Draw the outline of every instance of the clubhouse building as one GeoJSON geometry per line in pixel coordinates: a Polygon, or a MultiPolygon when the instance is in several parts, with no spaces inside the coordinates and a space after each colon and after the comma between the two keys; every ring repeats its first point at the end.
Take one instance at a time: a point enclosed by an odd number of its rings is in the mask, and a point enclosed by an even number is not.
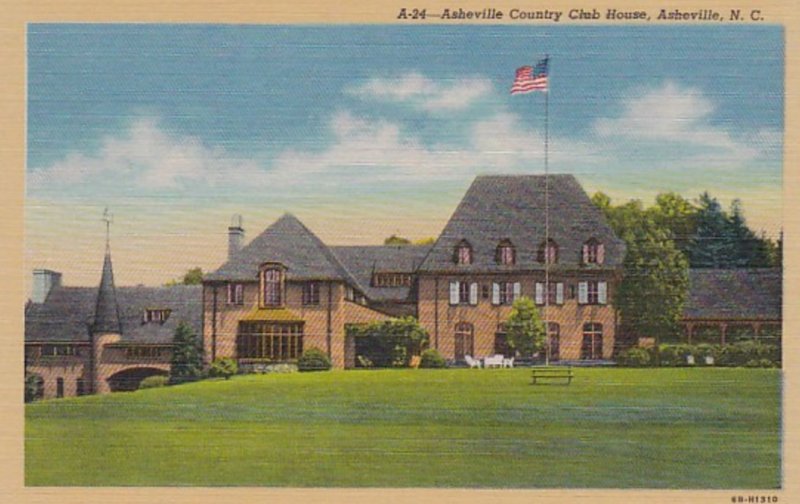
{"type": "MultiPolygon", "coordinates": [[[[45,398],[134,389],[144,376],[168,373],[173,331],[182,320],[202,336],[205,363],[221,357],[235,358],[242,367],[297,359],[306,348],[316,347],[329,355],[335,368],[356,368],[358,343],[346,328],[405,315],[415,316],[430,335],[430,344],[452,363],[507,352],[503,322],[509,317],[512,302],[523,295],[534,300],[546,320],[551,361],[610,360],[620,342],[617,314],[613,302],[626,248],[572,175],[477,176],[434,245],[328,246],[294,216],[285,214],[245,245],[245,231],[238,219],[228,228],[228,261],[204,277],[202,286],[142,287],[115,288],[109,250],[105,255],[99,288],[63,287],[58,272],[35,270],[33,298],[26,308],[26,371],[41,376],[45,398]]],[[[747,272],[732,280],[752,285],[751,294],[763,297],[742,321],[738,313],[720,313],[708,296],[689,294],[687,332],[698,324],[741,323],[760,328],[780,323],[780,270],[769,274],[756,271],[761,283],[751,283],[747,272]]]]}

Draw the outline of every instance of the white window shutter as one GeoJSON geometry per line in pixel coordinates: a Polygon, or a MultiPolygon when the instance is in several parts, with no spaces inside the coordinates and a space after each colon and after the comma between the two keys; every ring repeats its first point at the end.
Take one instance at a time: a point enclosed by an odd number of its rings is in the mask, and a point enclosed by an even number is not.
{"type": "Polygon", "coordinates": [[[588,282],[579,282],[578,303],[581,304],[588,304],[588,282]]]}
{"type": "Polygon", "coordinates": [[[604,244],[600,243],[597,247],[597,263],[599,264],[603,264],[604,262],[604,244]]]}
{"type": "Polygon", "coordinates": [[[536,282],[535,287],[535,303],[538,305],[544,305],[544,284],[540,282],[536,282]]]}
{"type": "Polygon", "coordinates": [[[607,282],[598,282],[598,300],[599,304],[606,304],[607,302],[607,282]]]}
{"type": "Polygon", "coordinates": [[[495,306],[500,304],[500,287],[498,283],[494,282],[492,285],[492,302],[495,306]]]}
{"type": "Polygon", "coordinates": [[[521,296],[521,283],[516,281],[513,285],[513,290],[514,300],[519,299],[521,296]]]}
{"type": "Polygon", "coordinates": [[[470,286],[470,291],[469,300],[470,304],[474,306],[478,304],[478,284],[476,283],[471,283],[470,286]]]}
{"type": "Polygon", "coordinates": [[[459,281],[450,281],[450,305],[457,305],[459,302],[459,281]]]}
{"type": "Polygon", "coordinates": [[[560,305],[564,303],[564,284],[560,282],[556,284],[556,304],[560,305]]]}
{"type": "Polygon", "coordinates": [[[589,246],[588,244],[584,244],[582,248],[582,262],[585,264],[589,263],[588,262],[589,250],[589,246]]]}

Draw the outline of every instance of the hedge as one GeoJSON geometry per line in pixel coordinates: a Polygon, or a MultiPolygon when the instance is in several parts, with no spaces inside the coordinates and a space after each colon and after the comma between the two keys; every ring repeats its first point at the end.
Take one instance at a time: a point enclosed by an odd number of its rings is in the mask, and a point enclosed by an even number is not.
{"type": "Polygon", "coordinates": [[[437,350],[433,349],[427,349],[421,353],[421,358],[419,368],[446,368],[446,362],[444,358],[437,350]]]}
{"type": "Polygon", "coordinates": [[[315,371],[321,371],[330,370],[332,366],[330,359],[324,352],[316,348],[308,348],[297,361],[298,371],[302,372],[315,371]]]}

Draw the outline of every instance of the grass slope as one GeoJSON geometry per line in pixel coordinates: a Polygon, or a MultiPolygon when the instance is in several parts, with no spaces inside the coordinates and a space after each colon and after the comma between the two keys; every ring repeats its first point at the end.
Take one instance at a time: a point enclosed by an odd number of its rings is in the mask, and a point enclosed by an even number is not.
{"type": "Polygon", "coordinates": [[[26,485],[157,485],[378,486],[689,488],[777,488],[780,484],[780,371],[752,369],[579,369],[572,386],[529,386],[529,369],[507,370],[399,370],[248,376],[138,392],[47,401],[26,406],[26,485]]]}

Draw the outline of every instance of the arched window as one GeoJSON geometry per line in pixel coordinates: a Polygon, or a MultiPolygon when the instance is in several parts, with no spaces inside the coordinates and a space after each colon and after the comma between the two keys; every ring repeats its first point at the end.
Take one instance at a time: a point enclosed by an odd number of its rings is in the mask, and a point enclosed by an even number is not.
{"type": "Polygon", "coordinates": [[[262,299],[264,307],[277,307],[283,305],[283,288],[284,284],[283,277],[283,269],[277,266],[270,266],[263,269],[262,276],[263,295],[262,299]]]}
{"type": "Polygon", "coordinates": [[[511,265],[515,264],[515,249],[513,245],[510,241],[506,239],[499,243],[496,249],[496,255],[495,259],[498,264],[507,265],[511,265]]]}
{"type": "Polygon", "coordinates": [[[595,238],[592,238],[584,243],[582,254],[584,264],[603,264],[604,260],[604,245],[595,238]]]}
{"type": "Polygon", "coordinates": [[[461,265],[467,265],[472,264],[473,259],[472,254],[472,248],[470,244],[466,240],[462,240],[456,247],[454,251],[454,263],[461,265]]]}
{"type": "Polygon", "coordinates": [[[545,242],[542,242],[537,253],[537,258],[538,262],[543,263],[554,264],[558,262],[558,246],[554,240],[550,239],[545,242]]]}
{"type": "Polygon", "coordinates": [[[473,356],[474,354],[474,329],[473,325],[467,322],[462,322],[455,325],[454,356],[457,361],[463,361],[466,355],[473,356]]]}
{"type": "Polygon", "coordinates": [[[603,328],[602,324],[590,322],[583,325],[583,339],[581,349],[581,359],[586,360],[595,360],[602,359],[603,349],[603,328]]]}
{"type": "Polygon", "coordinates": [[[547,350],[549,351],[549,359],[552,361],[558,361],[560,358],[560,328],[559,324],[551,321],[548,325],[548,333],[549,345],[547,350]]]}

